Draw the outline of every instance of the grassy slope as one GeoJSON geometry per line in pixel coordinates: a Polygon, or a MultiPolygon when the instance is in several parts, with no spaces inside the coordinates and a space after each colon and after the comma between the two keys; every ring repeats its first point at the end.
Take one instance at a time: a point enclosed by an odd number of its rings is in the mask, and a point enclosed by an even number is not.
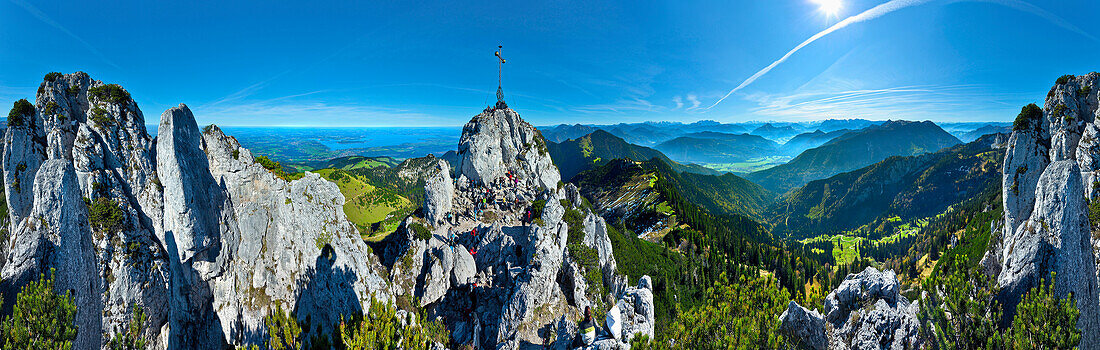
{"type": "Polygon", "coordinates": [[[366,182],[362,178],[338,169],[322,169],[314,172],[337,184],[345,198],[344,211],[350,221],[358,226],[368,226],[373,223],[384,220],[390,213],[411,207],[412,203],[407,199],[391,191],[378,188],[366,182]]]}

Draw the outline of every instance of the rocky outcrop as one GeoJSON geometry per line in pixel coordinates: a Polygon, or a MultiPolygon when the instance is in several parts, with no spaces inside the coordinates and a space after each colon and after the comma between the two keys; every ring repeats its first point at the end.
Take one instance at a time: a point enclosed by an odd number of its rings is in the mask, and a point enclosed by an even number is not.
{"type": "Polygon", "coordinates": [[[375,272],[379,263],[342,212],[343,198],[336,185],[310,173],[293,182],[280,178],[254,161],[250,152],[213,125],[200,131],[191,112],[183,105],[164,112],[156,140],[146,133],[144,116],[124,88],[92,80],[87,74],[48,75],[36,96],[34,112],[12,120],[4,137],[4,182],[11,236],[1,244],[0,289],[5,298],[14,298],[28,281],[55,268],[57,288],[73,291],[79,329],[75,349],[101,348],[129,322],[133,308],[140,307],[147,318],[143,330],[149,348],[223,349],[227,345],[257,344],[264,335],[263,319],[278,303],[312,323],[309,332],[330,331],[341,316],[360,312],[372,296],[392,301],[390,285],[375,272]]]}
{"type": "Polygon", "coordinates": [[[259,343],[265,336],[264,318],[278,306],[311,323],[306,336],[328,335],[340,320],[360,314],[373,297],[407,306],[416,299],[451,330],[455,343],[507,348],[549,343],[564,348],[572,338],[551,330],[577,319],[585,306],[619,310],[623,325],[619,338],[602,341],[606,348],[624,348],[636,334],[654,335],[653,283],[645,276],[636,287],[626,287],[626,277],[618,274],[605,221],[586,207],[575,186],[563,186],[538,132],[507,107],[492,108],[472,120],[463,131],[456,175],[442,159],[409,160],[397,176],[410,184],[425,178],[424,215],[410,216],[381,248],[380,261],[343,213],[344,198],[335,184],[309,172],[293,180],[254,161],[253,154],[213,125],[201,129],[185,104],[163,112],[155,139],[146,133],[144,116],[126,90],[77,74],[46,76],[32,110],[15,119],[4,136],[3,173],[11,237],[0,245],[0,291],[10,301],[27,282],[55,268],[57,288],[71,290],[78,307],[76,348],[101,348],[127,325],[136,306],[148,317],[142,330],[150,348],[214,349],[259,343]]]}
{"type": "Polygon", "coordinates": [[[156,147],[157,171],[163,188],[164,202],[161,242],[165,242],[170,261],[172,300],[181,303],[170,308],[169,343],[212,349],[223,346],[217,342],[196,343],[194,339],[224,339],[224,333],[215,313],[211,281],[225,273],[227,262],[235,256],[240,234],[226,192],[213,181],[206,156],[200,147],[201,135],[191,111],[183,105],[164,111],[161,117],[156,147]]]}
{"type": "MultiPolygon", "coordinates": [[[[61,160],[53,159],[43,163],[33,185],[33,205],[26,220],[18,223],[14,233],[8,260],[2,271],[4,290],[15,290],[15,286],[23,285],[44,275],[55,278],[55,288],[59,291],[70,291],[76,308],[75,324],[78,328],[77,336],[73,343],[74,348],[95,348],[101,346],[103,326],[102,313],[104,309],[100,281],[95,268],[96,260],[88,218],[88,211],[82,199],[73,165],[61,160]]],[[[6,306],[14,299],[15,293],[5,293],[6,306]]]]}
{"type": "Polygon", "coordinates": [[[514,110],[507,108],[490,108],[475,117],[464,126],[457,153],[462,160],[457,169],[476,184],[484,184],[504,176],[508,172],[515,174],[525,185],[553,190],[557,185],[561,176],[551,159],[545,141],[538,130],[523,120],[514,110]]]}
{"type": "Polygon", "coordinates": [[[616,308],[621,313],[622,327],[622,333],[617,338],[628,344],[637,336],[643,335],[653,340],[655,333],[655,323],[652,279],[648,276],[644,276],[639,279],[637,287],[630,287],[626,289],[616,303],[616,308]]]}
{"type": "Polygon", "coordinates": [[[982,262],[999,266],[986,266],[986,271],[995,275],[1000,289],[997,297],[1004,307],[1002,323],[1006,324],[1014,316],[1016,306],[1025,293],[1055,272],[1057,276],[1054,287],[1055,294],[1062,296],[1072,294],[1081,313],[1076,326],[1082,331],[1080,349],[1100,349],[1100,331],[1100,297],[1097,293],[1096,242],[1091,233],[1098,223],[1090,223],[1087,215],[1089,203],[1097,199],[1096,180],[1099,172],[1096,119],[1100,112],[1097,90],[1100,80],[1100,74],[1091,73],[1083,76],[1063,76],[1048,94],[1042,109],[1025,107],[1015,122],[1004,163],[1003,190],[1005,221],[999,244],[992,245],[990,255],[982,262]]]}
{"type": "Polygon", "coordinates": [[[383,261],[390,269],[398,298],[418,298],[434,317],[440,317],[451,331],[454,343],[511,349],[537,344],[554,344],[555,348],[567,348],[573,337],[562,330],[576,327],[570,320],[578,319],[586,306],[607,310],[616,305],[624,324],[621,335],[604,343],[606,348],[624,348],[637,333],[652,337],[655,324],[652,284],[647,276],[636,289],[625,287],[625,277],[618,274],[605,221],[581,205],[580,191],[572,185],[559,186],[560,175],[545,150],[545,142],[535,129],[521,119],[515,111],[504,107],[488,109],[465,125],[459,147],[459,162],[452,190],[444,161],[432,166],[425,182],[425,208],[423,217],[408,217],[386,247],[383,261]],[[425,229],[432,231],[429,238],[414,232],[425,229]]]}
{"type": "Polygon", "coordinates": [[[815,310],[811,311],[799,305],[793,299],[789,304],[787,309],[780,316],[780,331],[798,346],[804,348],[816,350],[826,350],[828,345],[828,340],[826,336],[825,319],[820,313],[815,310]]]}
{"type": "Polygon", "coordinates": [[[906,348],[914,349],[919,347],[917,313],[919,309],[916,303],[910,303],[905,297],[900,295],[900,285],[893,271],[880,272],[870,266],[862,272],[847,276],[837,289],[827,295],[824,305],[826,320],[833,327],[830,336],[830,349],[879,349],[881,344],[891,344],[891,348],[897,349],[906,348]]]}
{"type": "Polygon", "coordinates": [[[919,349],[922,341],[919,337],[918,304],[912,303],[899,293],[900,285],[893,271],[881,272],[871,266],[858,274],[849,274],[838,288],[827,295],[824,303],[825,317],[815,311],[811,312],[792,301],[785,312],[780,316],[781,326],[779,330],[802,346],[813,349],[835,349],[919,349]]]}
{"type": "Polygon", "coordinates": [[[254,342],[258,329],[263,329],[263,318],[281,303],[284,310],[294,310],[299,319],[311,321],[309,333],[316,334],[318,326],[328,333],[340,320],[367,309],[372,296],[383,301],[392,301],[392,291],[378,271],[380,263],[343,212],[344,198],[335,184],[313,173],[306,173],[299,179],[288,182],[252,160],[252,153],[215,126],[208,126],[202,132],[202,150],[206,155],[214,182],[224,189],[232,205],[231,209],[240,235],[236,244],[236,252],[225,273],[213,280],[214,305],[227,338],[234,344],[254,342]]]}
{"type": "Polygon", "coordinates": [[[445,160],[439,159],[428,171],[425,182],[425,196],[424,203],[425,217],[427,221],[433,225],[440,223],[444,218],[445,213],[451,212],[452,203],[454,194],[454,184],[450,175],[450,167],[445,160]]]}

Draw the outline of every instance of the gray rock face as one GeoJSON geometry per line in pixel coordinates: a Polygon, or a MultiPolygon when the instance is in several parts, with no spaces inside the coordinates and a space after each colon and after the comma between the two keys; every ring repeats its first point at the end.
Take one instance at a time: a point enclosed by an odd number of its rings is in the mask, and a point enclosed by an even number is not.
{"type": "Polygon", "coordinates": [[[252,154],[213,125],[201,133],[186,105],[174,108],[164,114],[156,142],[147,134],[143,115],[125,90],[90,79],[85,73],[74,73],[43,82],[36,99],[36,114],[25,116],[23,125],[9,128],[4,137],[5,200],[9,203],[10,238],[0,246],[1,293],[13,299],[23,284],[54,267],[57,271],[56,286],[74,291],[79,331],[75,349],[100,348],[129,322],[133,307],[140,307],[147,317],[143,332],[149,348],[224,349],[226,344],[255,344],[263,334],[262,319],[278,304],[312,321],[311,333],[320,325],[327,333],[342,316],[361,311],[371,295],[392,302],[392,291],[375,270],[379,263],[342,212],[343,198],[336,185],[313,173],[288,183],[253,161],[252,154]],[[98,211],[118,212],[104,218],[89,217],[89,204],[98,211]]]}
{"type": "Polygon", "coordinates": [[[1048,94],[1043,107],[1043,116],[1020,130],[1014,130],[1009,142],[1005,161],[1003,195],[1005,202],[1005,223],[1000,243],[992,247],[991,256],[983,261],[1000,265],[985,269],[996,275],[1000,291],[997,297],[1004,307],[1003,324],[1014,316],[1016,305],[1025,293],[1053,272],[1058,273],[1054,290],[1060,297],[1072,292],[1081,313],[1077,326],[1082,332],[1081,349],[1100,349],[1100,315],[1098,309],[1096,251],[1093,247],[1098,246],[1090,234],[1097,223],[1090,223],[1087,216],[1089,201],[1097,199],[1096,179],[1100,170],[1096,122],[1100,104],[1096,91],[1100,81],[1100,74],[1091,74],[1073,77],[1055,85],[1048,94]]]}
{"type": "Polygon", "coordinates": [[[425,181],[425,196],[424,203],[425,217],[433,226],[440,223],[451,210],[454,194],[454,184],[450,175],[450,167],[445,160],[439,159],[429,170],[430,173],[425,181]]]}
{"type": "Polygon", "coordinates": [[[1047,146],[1040,142],[1039,132],[1034,130],[1015,132],[1010,136],[1004,164],[1003,186],[1006,190],[1003,195],[1003,201],[1005,213],[1006,229],[1013,233],[1030,215],[1034,205],[1034,192],[1029,190],[1035,186],[1039,176],[1050,162],[1047,156],[1049,151],[1047,146]]]}
{"type": "Polygon", "coordinates": [[[545,141],[537,129],[521,119],[518,113],[508,108],[499,109],[493,108],[478,115],[465,125],[460,141],[458,152],[461,162],[458,167],[460,173],[465,175],[474,183],[487,183],[504,176],[508,172],[518,175],[520,180],[530,185],[549,190],[555,189],[560,179],[560,174],[550,158],[545,141]]]}
{"type": "Polygon", "coordinates": [[[235,243],[236,253],[223,274],[212,281],[215,308],[227,338],[233,344],[256,342],[254,331],[263,327],[263,318],[281,303],[284,310],[294,309],[298,318],[311,320],[311,334],[320,326],[326,332],[334,328],[342,316],[364,311],[372,296],[385,301],[393,301],[387,282],[376,271],[379,263],[343,212],[344,198],[336,185],[313,173],[306,173],[302,178],[287,182],[253,161],[252,154],[234,139],[225,135],[217,126],[210,126],[202,133],[202,152],[206,155],[214,182],[224,189],[230,200],[239,235],[235,243]]]}
{"type": "MultiPolygon", "coordinates": [[[[157,185],[150,137],[145,131],[143,115],[125,91],[119,88],[112,94],[104,92],[106,85],[79,72],[43,82],[35,99],[36,114],[23,117],[23,125],[10,127],[5,136],[4,152],[5,198],[9,205],[10,239],[3,244],[1,264],[19,252],[6,249],[36,243],[36,233],[22,228],[36,205],[45,208],[61,208],[64,198],[76,198],[78,205],[63,210],[73,213],[83,210],[83,220],[71,216],[61,221],[82,220],[89,227],[94,261],[81,265],[97,278],[90,285],[96,286],[101,303],[97,310],[101,326],[87,328],[103,330],[95,337],[107,339],[129,321],[133,307],[141,307],[148,318],[145,335],[152,347],[161,348],[168,346],[160,336],[168,318],[168,264],[165,251],[154,232],[159,229],[161,192],[157,185]],[[121,219],[117,222],[90,225],[82,197],[103,208],[116,208],[121,219]],[[39,171],[46,159],[59,161],[73,171],[75,184],[68,185],[69,173],[39,171]],[[67,195],[58,196],[51,190],[36,192],[31,187],[43,180],[67,195]],[[95,88],[99,93],[88,93],[95,88]]],[[[4,295],[14,297],[26,280],[4,279],[10,283],[1,288],[4,295]]],[[[54,266],[48,260],[35,260],[33,268],[45,271],[54,266]]],[[[53,227],[61,227],[59,222],[40,221],[53,227]]],[[[17,270],[24,261],[3,268],[17,270]]],[[[43,217],[56,214],[42,212],[43,217]]],[[[82,232],[74,228],[72,234],[82,232]]]]}
{"type": "Polygon", "coordinates": [[[787,337],[801,347],[816,350],[826,350],[828,345],[828,340],[825,333],[825,319],[819,312],[805,309],[792,300],[789,304],[788,309],[783,312],[780,317],[780,330],[787,337]]]}
{"type": "Polygon", "coordinates": [[[158,132],[157,153],[157,171],[163,187],[164,203],[163,235],[161,239],[167,246],[172,276],[172,299],[182,304],[170,309],[170,343],[185,347],[215,348],[223,345],[216,342],[210,343],[208,339],[224,339],[223,328],[218,324],[213,304],[215,299],[209,281],[224,274],[228,260],[235,256],[239,234],[227,195],[214,181],[210,173],[208,160],[200,148],[201,135],[193,116],[187,106],[181,105],[163,112],[158,132]]]}
{"type": "MultiPolygon", "coordinates": [[[[77,336],[73,343],[74,348],[99,348],[103,341],[103,323],[102,314],[104,307],[97,270],[89,267],[96,266],[96,258],[92,240],[92,234],[88,221],[88,211],[82,199],[75,173],[72,165],[62,160],[47,160],[42,166],[33,183],[33,207],[25,220],[16,224],[18,229],[14,233],[9,258],[2,272],[4,290],[19,290],[13,287],[23,285],[44,275],[49,278],[53,268],[56,293],[71,291],[76,307],[75,323],[78,328],[77,336]]],[[[15,293],[5,293],[6,305],[14,300],[15,293]]]]}
{"type": "Polygon", "coordinates": [[[1087,206],[1077,164],[1069,159],[1052,162],[1039,180],[1035,192],[1035,207],[1029,220],[1012,235],[1006,237],[1005,245],[1014,248],[1003,255],[1002,269],[997,281],[1002,290],[998,297],[1004,302],[1006,313],[1012,313],[1023,294],[1040,283],[1052,271],[1058,273],[1054,290],[1058,294],[1073,293],[1078,297],[1078,310],[1082,313],[1077,325],[1084,330],[1094,330],[1096,317],[1096,275],[1088,218],[1085,210],[1087,206]]]}

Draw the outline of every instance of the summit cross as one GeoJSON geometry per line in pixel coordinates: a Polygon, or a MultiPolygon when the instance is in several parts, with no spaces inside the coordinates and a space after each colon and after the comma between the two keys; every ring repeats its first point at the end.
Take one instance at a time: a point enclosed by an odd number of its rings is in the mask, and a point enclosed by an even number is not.
{"type": "Polygon", "coordinates": [[[502,65],[507,62],[502,56],[502,45],[498,45],[498,49],[495,53],[495,55],[498,59],[498,88],[496,94],[498,100],[498,104],[504,104],[504,97],[502,89],[502,65]]]}

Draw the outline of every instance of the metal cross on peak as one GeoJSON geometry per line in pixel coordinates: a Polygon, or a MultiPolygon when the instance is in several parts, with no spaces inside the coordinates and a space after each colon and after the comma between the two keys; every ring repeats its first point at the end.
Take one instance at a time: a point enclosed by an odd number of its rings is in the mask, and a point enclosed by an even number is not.
{"type": "Polygon", "coordinates": [[[495,55],[498,59],[498,87],[496,95],[498,100],[497,105],[500,106],[507,106],[504,102],[504,97],[502,89],[502,65],[507,62],[502,56],[502,45],[498,45],[498,49],[495,53],[495,55]]]}

